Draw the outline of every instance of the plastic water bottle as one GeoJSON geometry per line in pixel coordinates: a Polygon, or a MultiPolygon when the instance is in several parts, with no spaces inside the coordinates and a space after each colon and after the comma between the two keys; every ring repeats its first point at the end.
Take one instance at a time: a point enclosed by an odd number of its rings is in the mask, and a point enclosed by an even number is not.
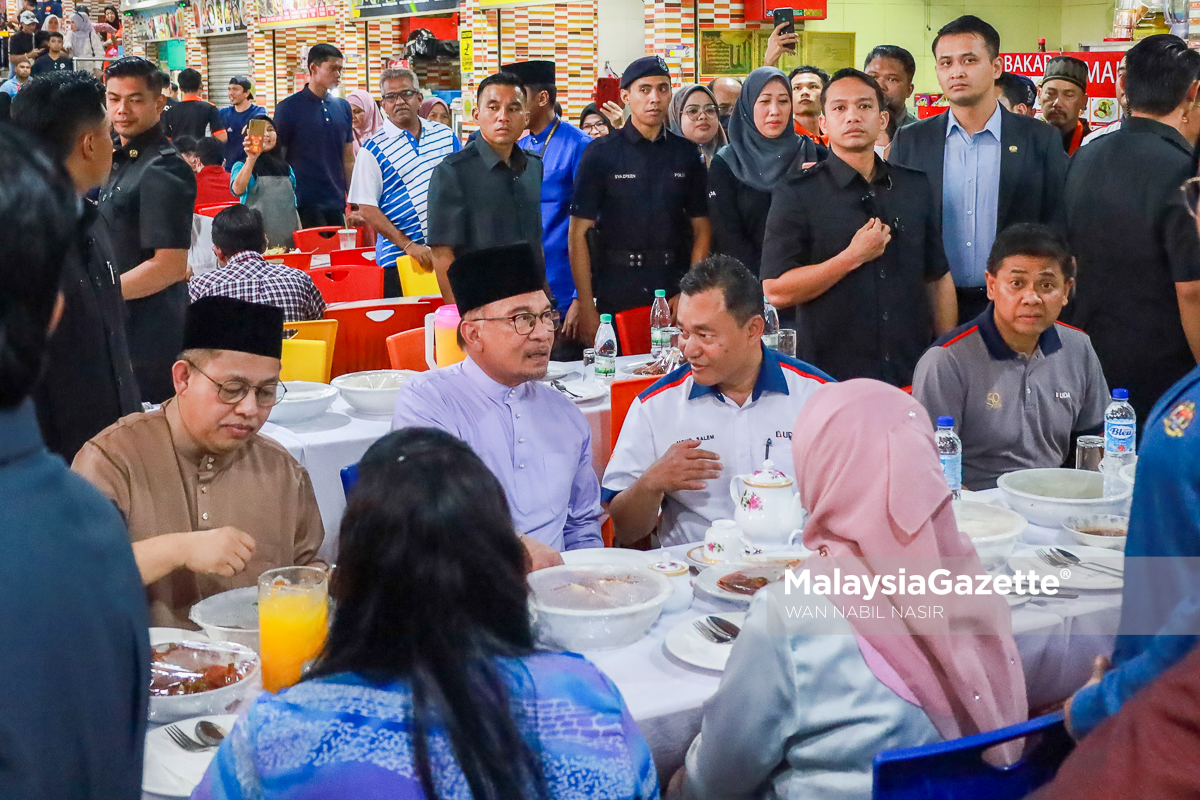
{"type": "Polygon", "coordinates": [[[954,428],[954,418],[950,416],[938,416],[937,421],[937,429],[935,438],[939,453],[942,470],[947,483],[955,500],[960,499],[962,484],[962,443],[954,428]]]}
{"type": "Polygon", "coordinates": [[[612,323],[612,314],[602,314],[600,318],[601,322],[596,335],[594,344],[595,354],[595,375],[598,382],[610,383],[615,379],[616,363],[616,358],[618,354],[618,343],[612,323]]]}
{"type": "Polygon", "coordinates": [[[765,296],[763,297],[765,325],[762,340],[766,347],[772,349],[777,349],[779,341],[779,332],[780,326],[778,312],[765,296]]]}
{"type": "Polygon", "coordinates": [[[655,299],[651,308],[650,316],[651,338],[651,349],[650,354],[652,358],[657,359],[663,349],[670,346],[670,336],[665,331],[671,327],[671,313],[665,290],[659,289],[655,291],[655,299]]]}
{"type": "Polygon", "coordinates": [[[1136,412],[1128,402],[1128,390],[1120,388],[1112,389],[1112,401],[1104,413],[1105,451],[1100,470],[1104,477],[1104,496],[1119,494],[1124,488],[1124,483],[1119,478],[1119,472],[1122,467],[1136,461],[1136,412]]]}

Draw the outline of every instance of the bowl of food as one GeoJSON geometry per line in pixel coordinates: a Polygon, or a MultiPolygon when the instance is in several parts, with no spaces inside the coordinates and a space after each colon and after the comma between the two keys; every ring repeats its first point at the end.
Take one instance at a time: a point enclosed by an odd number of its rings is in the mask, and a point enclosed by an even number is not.
{"type": "Polygon", "coordinates": [[[1079,544],[1124,551],[1130,521],[1127,516],[1104,514],[1086,516],[1070,517],[1064,521],[1063,526],[1079,544]]]}
{"type": "Polygon", "coordinates": [[[190,611],[189,618],[203,629],[210,640],[236,643],[257,651],[259,646],[258,592],[257,585],[223,592],[205,599],[195,604],[190,611]]]}
{"type": "Polygon", "coordinates": [[[372,416],[391,416],[394,411],[397,397],[404,383],[415,371],[386,369],[350,373],[336,377],[331,381],[331,385],[337,389],[348,404],[361,414],[372,416]]]}
{"type": "Polygon", "coordinates": [[[527,579],[531,590],[529,605],[539,640],[549,645],[572,651],[602,650],[625,646],[639,640],[658,618],[674,589],[669,579],[644,567],[615,564],[582,564],[551,567],[530,573],[527,579]]]}
{"type": "Polygon", "coordinates": [[[181,640],[158,643],[151,648],[151,673],[149,719],[150,723],[163,724],[193,717],[233,712],[241,701],[257,692],[261,687],[260,659],[252,649],[232,642],[220,642],[181,640]]]}
{"type": "Polygon", "coordinates": [[[1014,511],[991,504],[966,500],[954,500],[951,505],[960,531],[968,536],[975,548],[984,567],[989,568],[1003,562],[1012,552],[1027,524],[1026,519],[1014,511]]]}
{"type": "Polygon", "coordinates": [[[1132,494],[1132,486],[1119,478],[1115,481],[1117,490],[1109,496],[1104,496],[1104,475],[1094,471],[1058,468],[1023,469],[1002,475],[997,482],[1008,506],[1033,524],[1058,530],[1068,517],[1119,513],[1125,509],[1132,494]]]}
{"type": "Polygon", "coordinates": [[[338,390],[331,385],[317,382],[296,380],[283,382],[286,392],[284,396],[271,410],[268,421],[285,426],[304,423],[320,416],[329,408],[338,395],[338,390]]]}

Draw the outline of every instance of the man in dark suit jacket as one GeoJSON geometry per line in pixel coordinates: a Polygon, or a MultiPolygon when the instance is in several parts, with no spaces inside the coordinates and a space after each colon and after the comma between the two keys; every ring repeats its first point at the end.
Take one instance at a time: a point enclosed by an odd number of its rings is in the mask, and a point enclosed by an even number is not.
{"type": "Polygon", "coordinates": [[[1056,129],[1040,121],[1007,112],[997,101],[994,82],[1002,73],[999,35],[989,23],[969,14],[942,27],[933,44],[938,81],[951,107],[946,114],[928,118],[897,131],[889,153],[889,162],[924,171],[929,177],[943,225],[943,241],[958,295],[960,320],[971,319],[982,312],[987,303],[985,275],[987,257],[997,233],[1017,222],[1052,223],[1060,213],[1068,159],[1056,129]]]}

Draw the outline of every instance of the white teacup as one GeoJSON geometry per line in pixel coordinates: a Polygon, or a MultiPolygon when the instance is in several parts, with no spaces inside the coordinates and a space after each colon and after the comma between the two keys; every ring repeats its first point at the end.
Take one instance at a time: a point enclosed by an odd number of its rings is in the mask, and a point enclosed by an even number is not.
{"type": "Polygon", "coordinates": [[[744,537],[742,531],[735,521],[726,519],[713,520],[712,524],[706,531],[704,541],[704,554],[707,559],[713,562],[725,562],[741,557],[749,546],[744,537]]]}

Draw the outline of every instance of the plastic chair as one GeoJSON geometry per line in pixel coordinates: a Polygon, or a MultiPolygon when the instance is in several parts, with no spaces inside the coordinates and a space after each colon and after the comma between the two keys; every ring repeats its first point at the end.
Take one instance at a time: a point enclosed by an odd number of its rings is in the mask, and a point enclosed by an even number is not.
{"type": "Polygon", "coordinates": [[[303,270],[310,269],[313,252],[302,252],[286,253],[264,257],[266,261],[274,263],[281,263],[290,267],[303,270]]]}
{"type": "Polygon", "coordinates": [[[402,332],[387,337],[386,342],[391,368],[426,372],[429,368],[425,358],[425,335],[424,327],[402,332]]]}
{"type": "Polygon", "coordinates": [[[289,322],[285,323],[284,328],[285,337],[293,340],[319,340],[326,342],[326,367],[323,382],[329,382],[331,374],[338,325],[337,320],[321,319],[307,321],[289,322]],[[289,329],[293,334],[288,334],[289,329]]]}
{"type": "Polygon", "coordinates": [[[337,319],[339,323],[332,372],[333,376],[359,371],[391,368],[386,338],[396,333],[424,327],[425,316],[434,312],[443,302],[440,296],[434,298],[398,298],[327,305],[325,319],[337,319]]]}
{"type": "Polygon", "coordinates": [[[651,353],[650,318],[651,307],[647,306],[619,312],[614,315],[614,322],[620,348],[620,355],[632,355],[647,354],[651,353]]]}
{"type": "Polygon", "coordinates": [[[639,376],[615,381],[611,385],[611,413],[609,455],[616,446],[621,428],[631,406],[636,399],[638,395],[663,376],[639,376]]]}
{"type": "Polygon", "coordinates": [[[346,250],[334,250],[329,253],[330,261],[330,266],[365,265],[376,265],[374,247],[360,247],[346,250]]]}
{"type": "Polygon", "coordinates": [[[289,339],[282,342],[281,366],[280,379],[284,381],[298,380],[327,383],[326,356],[326,342],[317,340],[303,340],[289,339]]]}
{"type": "Polygon", "coordinates": [[[337,226],[322,226],[311,228],[296,230],[293,235],[293,240],[297,249],[319,253],[328,254],[340,248],[338,233],[341,228],[337,226]]]}
{"type": "Polygon", "coordinates": [[[383,275],[381,270],[372,264],[351,265],[323,268],[314,268],[306,270],[323,297],[326,303],[349,302],[380,299],[383,295],[383,275]]]}
{"type": "Polygon", "coordinates": [[[880,753],[874,759],[873,800],[1014,800],[1022,798],[1051,779],[1074,745],[1063,723],[1063,713],[1059,712],[990,732],[935,744],[880,753]],[[995,745],[1035,734],[1037,739],[1027,743],[1025,753],[1017,763],[1007,768],[995,768],[982,760],[982,753],[995,745]]]}
{"type": "Polygon", "coordinates": [[[345,496],[348,500],[349,495],[356,484],[358,479],[358,464],[355,463],[340,470],[340,476],[345,496]]]}
{"type": "Polygon", "coordinates": [[[226,202],[228,203],[209,204],[198,206],[194,209],[194,213],[209,217],[215,217],[218,213],[226,208],[232,207],[241,204],[237,202],[226,202]]]}
{"type": "Polygon", "coordinates": [[[431,270],[427,272],[418,268],[412,258],[408,256],[402,256],[397,258],[396,266],[398,271],[403,295],[407,297],[432,296],[440,296],[441,292],[435,271],[431,270]]]}

